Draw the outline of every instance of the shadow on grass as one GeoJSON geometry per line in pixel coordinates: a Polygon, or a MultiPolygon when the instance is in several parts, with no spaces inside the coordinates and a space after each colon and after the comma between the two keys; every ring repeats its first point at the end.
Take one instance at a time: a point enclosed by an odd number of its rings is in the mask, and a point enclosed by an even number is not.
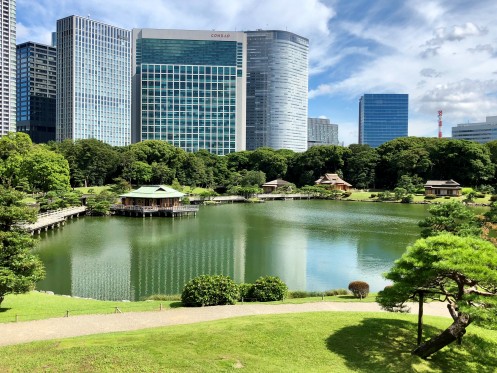
{"type": "MultiPolygon", "coordinates": [[[[461,346],[454,343],[446,347],[433,355],[427,360],[411,355],[411,351],[416,347],[417,323],[400,320],[373,318],[364,320],[361,324],[343,328],[327,338],[326,343],[329,350],[343,358],[350,369],[354,371],[365,372],[403,372],[414,371],[423,366],[430,371],[455,372],[497,372],[497,360],[495,356],[496,345],[487,341],[477,335],[471,335],[471,328],[464,338],[461,346]]],[[[424,340],[439,334],[441,330],[425,325],[424,330],[424,340]]]]}
{"type": "Polygon", "coordinates": [[[172,308],[178,308],[183,307],[183,303],[179,301],[177,302],[173,302],[169,304],[169,307],[172,308]]]}
{"type": "Polygon", "coordinates": [[[9,310],[11,310],[11,308],[4,308],[0,307],[0,313],[7,312],[9,310]]]}

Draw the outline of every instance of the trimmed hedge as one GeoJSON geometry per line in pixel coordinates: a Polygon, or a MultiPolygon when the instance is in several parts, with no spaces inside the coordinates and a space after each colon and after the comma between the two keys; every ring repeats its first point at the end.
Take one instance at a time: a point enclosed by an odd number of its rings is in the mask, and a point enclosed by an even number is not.
{"type": "Polygon", "coordinates": [[[280,278],[273,276],[264,276],[266,277],[261,277],[254,282],[252,293],[253,296],[257,301],[264,302],[282,300],[286,297],[288,290],[287,286],[280,278]]]}
{"type": "Polygon", "coordinates": [[[354,281],[349,284],[348,288],[353,294],[356,298],[362,298],[360,299],[367,297],[369,293],[369,284],[365,282],[361,281],[354,281]]]}
{"type": "Polygon", "coordinates": [[[239,292],[238,287],[230,277],[221,275],[202,275],[189,281],[185,286],[180,299],[185,306],[194,307],[219,305],[234,304],[239,297],[239,292]]]}

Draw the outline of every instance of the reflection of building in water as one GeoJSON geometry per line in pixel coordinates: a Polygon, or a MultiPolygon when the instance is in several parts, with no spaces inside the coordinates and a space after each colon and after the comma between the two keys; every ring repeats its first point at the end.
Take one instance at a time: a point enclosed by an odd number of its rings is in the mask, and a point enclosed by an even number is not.
{"type": "Polygon", "coordinates": [[[88,250],[78,252],[74,250],[71,260],[72,269],[71,284],[71,294],[81,297],[87,297],[96,299],[115,300],[131,300],[131,294],[132,294],[130,273],[131,267],[131,257],[129,248],[128,237],[125,236],[120,239],[116,237],[108,237],[109,243],[102,243],[97,247],[100,249],[93,252],[88,252],[88,250]]]}
{"type": "Polygon", "coordinates": [[[250,235],[250,240],[247,245],[246,260],[246,282],[253,282],[261,276],[271,275],[280,277],[287,285],[290,290],[306,290],[307,242],[307,236],[305,230],[299,230],[296,226],[289,229],[282,230],[278,228],[271,231],[269,227],[265,227],[264,234],[254,234],[250,235]]]}
{"type": "Polygon", "coordinates": [[[386,245],[385,242],[398,242],[397,237],[393,236],[390,237],[377,235],[361,235],[357,243],[357,272],[359,272],[361,278],[356,278],[369,283],[371,291],[378,291],[383,289],[389,282],[382,277],[382,274],[388,271],[391,267],[396,259],[400,258],[405,249],[404,245],[400,247],[393,245],[386,245]]]}
{"type": "Polygon", "coordinates": [[[136,242],[132,246],[132,277],[134,281],[134,300],[152,294],[180,294],[186,282],[195,277],[204,274],[220,274],[236,278],[235,263],[235,242],[233,237],[223,237],[213,234],[209,236],[197,237],[191,239],[186,238],[168,243],[166,239],[158,241],[154,247],[145,247],[136,242]]]}

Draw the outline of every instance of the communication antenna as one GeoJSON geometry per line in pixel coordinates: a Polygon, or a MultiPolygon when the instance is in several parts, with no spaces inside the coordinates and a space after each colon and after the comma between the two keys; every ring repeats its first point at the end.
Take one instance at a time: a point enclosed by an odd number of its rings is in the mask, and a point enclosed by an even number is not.
{"type": "Polygon", "coordinates": [[[442,110],[439,110],[438,113],[438,138],[442,138],[442,117],[443,113],[442,110]]]}

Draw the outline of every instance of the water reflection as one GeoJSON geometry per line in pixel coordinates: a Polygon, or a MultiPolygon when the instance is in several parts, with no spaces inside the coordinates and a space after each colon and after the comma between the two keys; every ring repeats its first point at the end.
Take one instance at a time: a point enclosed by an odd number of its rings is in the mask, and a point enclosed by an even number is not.
{"type": "Polygon", "coordinates": [[[223,274],[234,278],[236,282],[254,282],[259,276],[272,275],[281,277],[292,290],[322,290],[347,286],[348,282],[359,279],[369,282],[373,290],[381,289],[385,283],[381,276],[401,254],[407,244],[414,241],[419,233],[415,224],[426,212],[421,206],[339,203],[332,201],[290,201],[252,205],[233,205],[202,208],[197,218],[170,219],[114,217],[110,218],[85,218],[68,224],[61,230],[44,234],[37,251],[47,267],[47,278],[39,284],[39,288],[60,293],[100,299],[119,300],[124,299],[137,300],[152,294],[178,294],[189,279],[202,274],[223,274]]]}

